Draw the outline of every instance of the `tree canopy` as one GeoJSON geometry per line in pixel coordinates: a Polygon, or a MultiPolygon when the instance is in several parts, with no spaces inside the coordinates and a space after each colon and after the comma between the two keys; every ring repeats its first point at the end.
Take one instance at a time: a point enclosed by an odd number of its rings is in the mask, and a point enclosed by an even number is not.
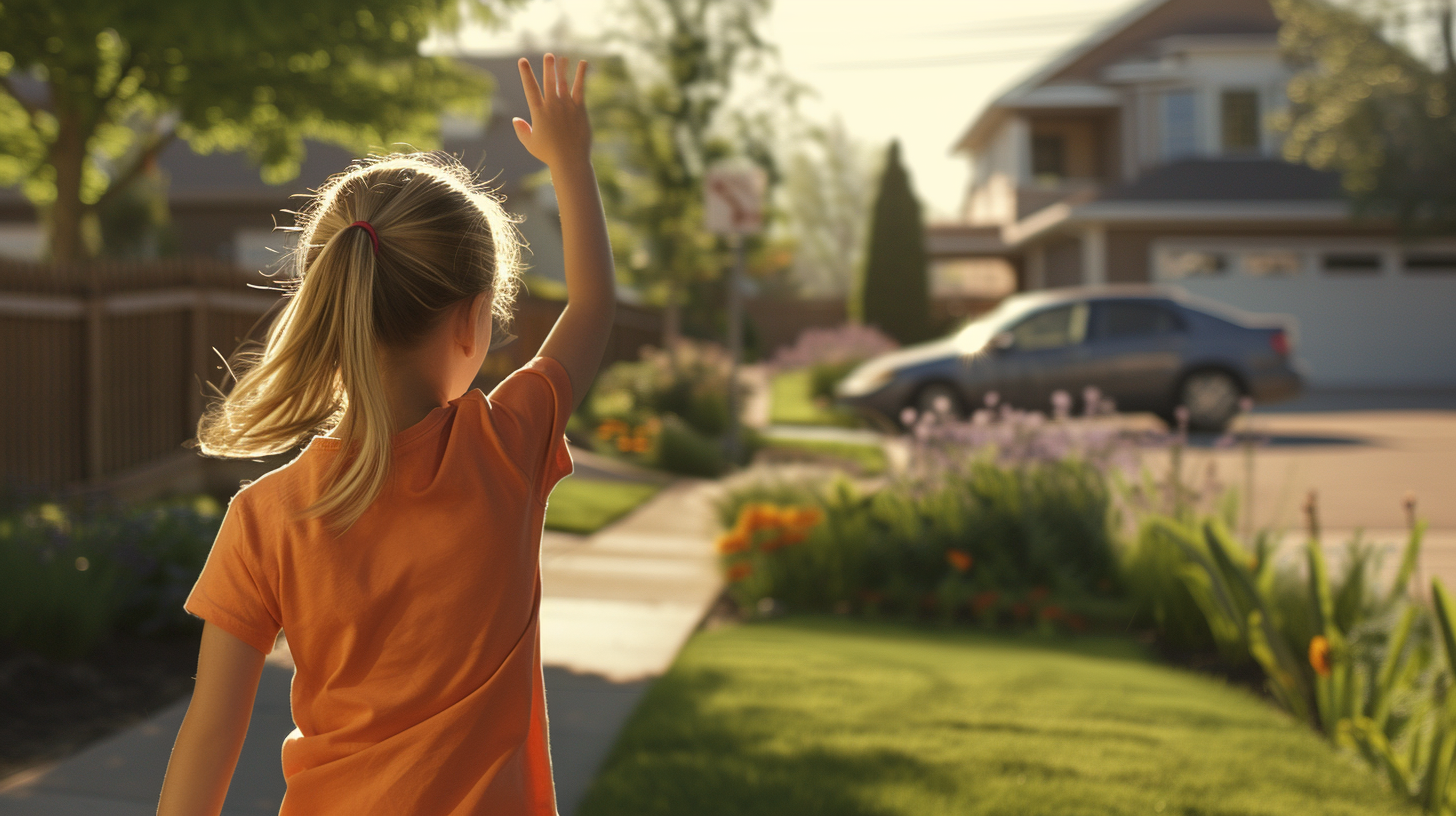
{"type": "Polygon", "coordinates": [[[1280,38],[1285,51],[1300,69],[1288,86],[1289,108],[1281,117],[1285,158],[1340,173],[1358,215],[1392,218],[1410,233],[1447,233],[1456,228],[1456,102],[1456,43],[1451,0],[1440,0],[1417,9],[1375,0],[1358,0],[1340,5],[1326,0],[1272,0],[1282,23],[1280,38]]]}
{"type": "Polygon", "coordinates": [[[775,112],[792,99],[795,87],[772,69],[774,50],[757,31],[768,6],[767,0],[626,0],[619,5],[616,28],[606,42],[623,56],[601,64],[591,100],[598,135],[596,157],[620,268],[632,285],[667,307],[666,339],[677,336],[684,293],[695,283],[718,278],[727,261],[721,243],[705,229],[704,220],[704,171],[716,160],[737,155],[751,158],[769,170],[771,185],[777,177],[772,159],[771,135],[775,112]],[[743,91],[751,78],[765,93],[747,95],[743,91]]]}
{"type": "Polygon", "coordinates": [[[320,0],[304,3],[269,0],[212,4],[203,9],[188,0],[5,0],[0,6],[0,186],[18,186],[44,216],[51,258],[64,261],[88,256],[97,242],[82,230],[88,218],[127,187],[173,139],[185,139],[197,152],[244,151],[259,164],[264,180],[279,182],[295,176],[308,138],[362,151],[400,142],[428,148],[438,143],[438,117],[442,110],[481,111],[490,87],[487,77],[461,69],[447,59],[421,57],[418,44],[435,29],[451,30],[468,17],[488,21],[515,0],[320,0]]]}

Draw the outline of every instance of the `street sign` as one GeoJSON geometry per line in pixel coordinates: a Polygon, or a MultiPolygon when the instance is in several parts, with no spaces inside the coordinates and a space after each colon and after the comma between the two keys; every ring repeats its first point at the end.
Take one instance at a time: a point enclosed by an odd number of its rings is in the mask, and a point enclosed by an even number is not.
{"type": "Polygon", "coordinates": [[[721,235],[738,235],[755,234],[763,228],[763,200],[767,182],[762,168],[746,163],[724,163],[710,167],[705,176],[705,220],[708,231],[721,235]]]}

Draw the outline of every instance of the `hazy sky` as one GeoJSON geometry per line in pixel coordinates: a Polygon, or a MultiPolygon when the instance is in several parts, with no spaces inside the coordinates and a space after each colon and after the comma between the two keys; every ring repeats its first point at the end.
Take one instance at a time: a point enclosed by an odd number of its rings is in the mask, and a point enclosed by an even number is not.
{"type": "MultiPolygon", "coordinates": [[[[786,72],[816,89],[820,98],[809,108],[811,117],[823,121],[838,115],[856,138],[877,146],[899,137],[916,189],[933,219],[947,219],[957,214],[969,167],[964,156],[951,156],[950,149],[984,105],[1049,59],[1131,6],[1134,0],[1020,0],[1011,3],[986,0],[776,0],[763,32],[779,47],[786,72]]],[[[467,32],[457,42],[462,51],[486,52],[510,49],[529,31],[539,42],[564,17],[575,34],[588,37],[603,28],[604,12],[614,4],[597,0],[530,0],[501,32],[467,32]]]]}

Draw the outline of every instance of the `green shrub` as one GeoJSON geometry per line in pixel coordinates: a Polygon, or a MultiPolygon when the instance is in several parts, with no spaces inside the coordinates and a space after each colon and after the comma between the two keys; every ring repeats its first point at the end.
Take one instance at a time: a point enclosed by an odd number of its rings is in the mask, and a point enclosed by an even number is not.
{"type": "Polygon", "coordinates": [[[1014,468],[983,462],[934,483],[902,482],[863,494],[845,479],[817,486],[773,484],[753,485],[730,493],[719,506],[720,518],[730,529],[718,542],[733,597],[742,608],[754,610],[765,600],[795,611],[861,611],[1023,624],[1045,621],[1080,628],[1095,619],[1110,620],[1123,612],[1109,522],[1110,497],[1101,475],[1091,467],[1071,461],[1014,468]],[[759,518],[787,511],[782,508],[813,509],[822,519],[789,546],[773,533],[761,540],[759,518]]]}
{"type": "Polygon", "coordinates": [[[197,623],[181,607],[201,570],[220,524],[221,508],[209,498],[132,507],[108,506],[71,509],[56,503],[41,503],[4,514],[0,525],[0,639],[53,658],[67,659],[84,655],[115,631],[151,636],[196,631],[197,623]]]}
{"type": "Polygon", "coordinates": [[[717,440],[707,438],[675,415],[669,415],[663,418],[657,441],[656,460],[661,468],[670,472],[689,476],[716,477],[725,471],[727,463],[720,445],[717,440]]]}

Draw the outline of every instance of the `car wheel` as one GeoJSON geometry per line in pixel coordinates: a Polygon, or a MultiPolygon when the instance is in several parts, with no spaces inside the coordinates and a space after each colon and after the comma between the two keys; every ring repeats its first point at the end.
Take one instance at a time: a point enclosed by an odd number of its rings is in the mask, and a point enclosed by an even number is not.
{"type": "Polygon", "coordinates": [[[965,406],[962,398],[952,385],[941,382],[932,382],[922,387],[917,393],[911,406],[918,414],[943,412],[955,419],[962,419],[965,415],[965,406]]]}
{"type": "Polygon", "coordinates": [[[1237,381],[1229,373],[1213,370],[1193,372],[1182,383],[1179,393],[1179,404],[1187,408],[1189,428],[1196,431],[1222,432],[1237,413],[1243,392],[1237,381]]]}

